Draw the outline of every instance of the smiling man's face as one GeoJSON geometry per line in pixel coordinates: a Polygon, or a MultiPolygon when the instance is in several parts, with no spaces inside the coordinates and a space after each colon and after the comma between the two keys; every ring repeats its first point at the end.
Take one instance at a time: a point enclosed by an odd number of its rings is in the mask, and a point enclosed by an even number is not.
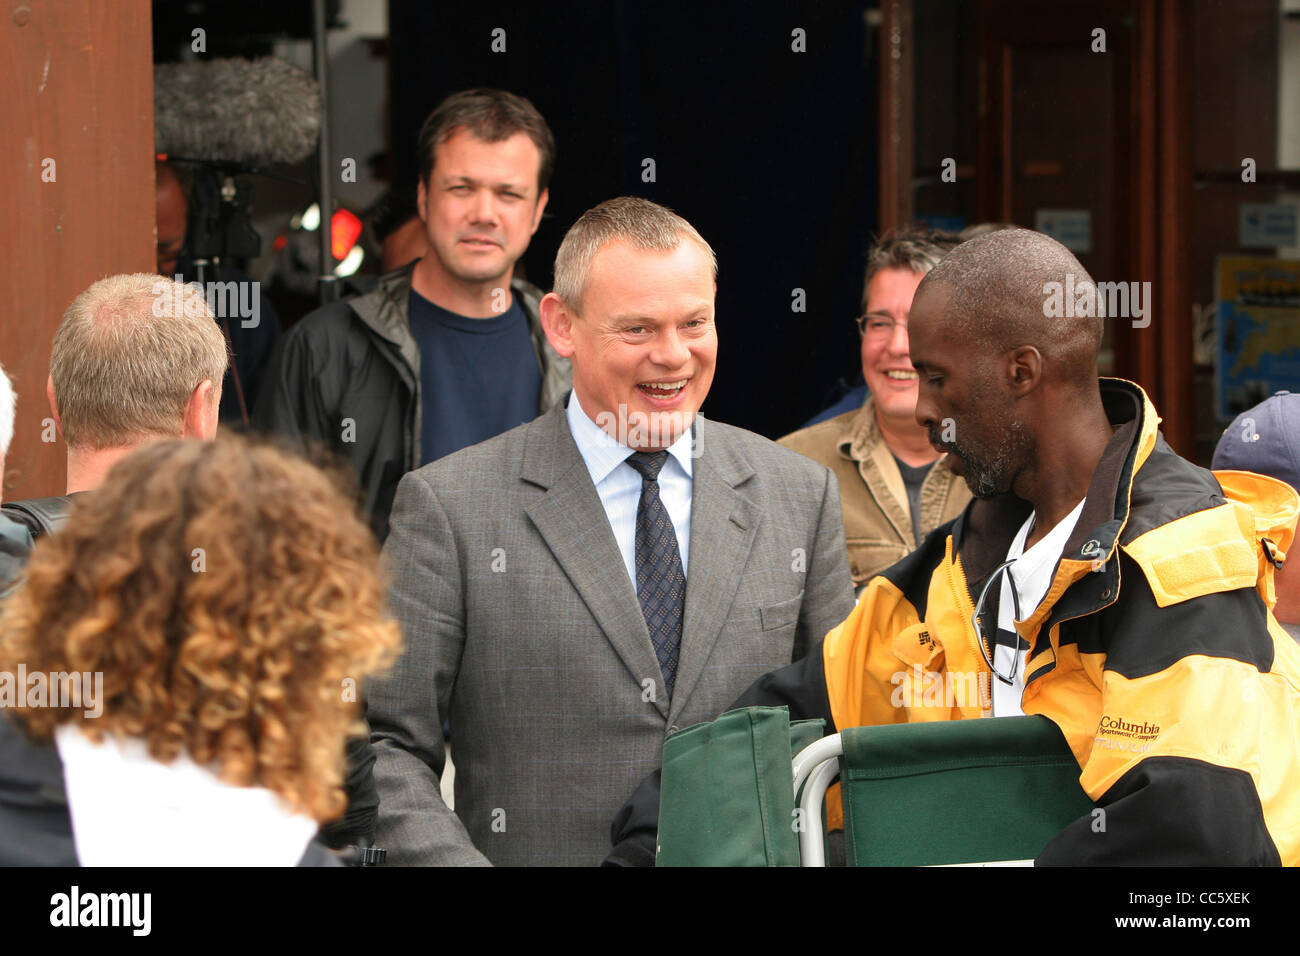
{"type": "Polygon", "coordinates": [[[894,319],[895,326],[887,336],[864,334],[861,343],[861,358],[864,378],[876,405],[876,413],[901,428],[910,429],[914,418],[917,396],[917,378],[909,357],[909,324],[911,306],[916,289],[924,277],[922,273],[897,267],[883,269],[873,275],[868,287],[866,310],[868,320],[874,317],[894,319]]]}
{"type": "Polygon", "coordinates": [[[715,287],[710,256],[698,243],[684,236],[674,250],[641,250],[623,241],[607,242],[593,258],[582,297],[581,315],[572,315],[564,348],[572,357],[574,389],[585,413],[612,435],[622,422],[626,433],[636,434],[639,421],[650,440],[628,442],[635,447],[666,448],[691,425],[711,386],[716,362],[715,287]]]}
{"type": "Polygon", "coordinates": [[[418,205],[433,256],[445,274],[462,283],[508,282],[515,262],[523,254],[539,224],[549,194],[537,191],[541,154],[529,136],[520,132],[500,142],[486,143],[462,126],[434,149],[435,162],[428,183],[419,184],[418,205]]]}

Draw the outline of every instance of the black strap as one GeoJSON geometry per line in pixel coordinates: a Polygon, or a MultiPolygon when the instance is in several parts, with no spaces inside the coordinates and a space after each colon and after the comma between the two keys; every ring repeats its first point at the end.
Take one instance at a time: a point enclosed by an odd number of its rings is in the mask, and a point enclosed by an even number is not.
{"type": "Polygon", "coordinates": [[[62,495],[8,502],[0,506],[0,510],[7,517],[25,526],[35,538],[55,532],[65,523],[72,506],[72,496],[62,495]]]}

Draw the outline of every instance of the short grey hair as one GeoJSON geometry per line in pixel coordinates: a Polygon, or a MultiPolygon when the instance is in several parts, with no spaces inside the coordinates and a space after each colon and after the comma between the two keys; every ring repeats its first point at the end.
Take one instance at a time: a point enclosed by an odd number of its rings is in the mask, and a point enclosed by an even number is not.
{"type": "Polygon", "coordinates": [[[188,285],[157,274],[114,275],[97,281],[77,297],[68,308],[53,341],[50,368],[63,435],[69,447],[95,450],[126,445],[152,435],[178,435],[182,431],[186,406],[195,388],[207,379],[219,387],[228,365],[227,344],[214,316],[197,285],[188,285]]]}
{"type": "Polygon", "coordinates": [[[17,396],[13,390],[11,382],[4,370],[0,364],[0,459],[7,454],[13,436],[17,396]]]}
{"type": "Polygon", "coordinates": [[[608,200],[586,211],[567,232],[557,252],[554,271],[554,292],[570,309],[579,314],[592,262],[600,248],[608,242],[622,240],[641,250],[671,251],[676,249],[684,237],[696,242],[708,253],[715,282],[717,274],[717,258],[712,248],[689,222],[665,207],[644,198],[624,196],[608,200]]]}
{"type": "Polygon", "coordinates": [[[908,229],[889,233],[877,239],[869,251],[862,292],[862,309],[867,309],[868,290],[874,275],[886,269],[905,269],[924,276],[952,249],[962,241],[956,234],[935,230],[908,229]]]}

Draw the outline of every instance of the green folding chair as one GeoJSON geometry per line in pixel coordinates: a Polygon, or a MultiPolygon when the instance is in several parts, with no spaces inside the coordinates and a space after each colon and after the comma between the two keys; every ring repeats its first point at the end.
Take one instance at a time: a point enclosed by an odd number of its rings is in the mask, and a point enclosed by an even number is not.
{"type": "Polygon", "coordinates": [[[670,735],[664,744],[656,866],[799,866],[800,849],[796,833],[795,793],[790,789],[792,756],[823,736],[824,720],[790,722],[787,707],[752,707],[730,711],[713,721],[694,725],[670,735]]]}
{"type": "Polygon", "coordinates": [[[1095,806],[1078,783],[1079,767],[1057,726],[1043,716],[1024,716],[890,725],[853,728],[813,743],[800,752],[792,764],[792,792],[799,794],[803,825],[799,835],[802,866],[825,866],[821,810],[826,790],[836,776],[840,777],[848,865],[855,866],[1030,865],[1051,838],[1095,806]]]}
{"type": "Polygon", "coordinates": [[[665,741],[657,861],[658,866],[825,866],[825,835],[822,810],[826,790],[837,775],[841,782],[848,864],[862,866],[939,865],[1029,865],[1054,835],[1094,806],[1078,785],[1078,767],[1058,728],[1044,717],[995,718],[855,728],[821,739],[823,721],[789,722],[786,707],[742,708],[672,735],[665,741]]]}

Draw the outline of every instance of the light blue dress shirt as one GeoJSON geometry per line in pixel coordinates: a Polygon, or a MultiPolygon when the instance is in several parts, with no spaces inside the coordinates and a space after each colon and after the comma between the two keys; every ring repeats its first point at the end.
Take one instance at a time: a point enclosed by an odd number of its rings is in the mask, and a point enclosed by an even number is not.
{"type": "MultiPolygon", "coordinates": [[[[620,444],[596,424],[582,409],[575,392],[571,391],[566,410],[570,430],[602,503],[634,589],[636,589],[635,553],[636,516],[641,494],[642,476],[625,461],[636,450],[620,444]]],[[[691,506],[693,483],[692,439],[689,429],[668,448],[669,457],[659,475],[660,496],[674,526],[684,575],[688,573],[691,506]]]]}

